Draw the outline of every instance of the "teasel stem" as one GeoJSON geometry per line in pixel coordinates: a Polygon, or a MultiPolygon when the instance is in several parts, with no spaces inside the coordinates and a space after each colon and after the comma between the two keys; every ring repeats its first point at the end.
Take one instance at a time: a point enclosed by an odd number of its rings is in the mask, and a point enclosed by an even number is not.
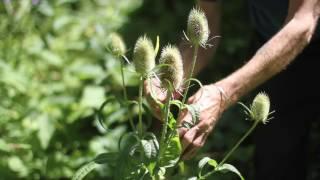
{"type": "MultiPolygon", "coordinates": [[[[259,121],[255,121],[253,125],[251,127],[244,135],[235,145],[227,154],[223,159],[217,166],[215,169],[216,169],[223,165],[226,161],[233,153],[239,146],[252,132],[256,127],[258,125],[259,121]]],[[[203,176],[204,179],[208,177],[216,172],[215,170],[212,171],[203,176]]]]}
{"type": "Polygon", "coordinates": [[[143,131],[142,118],[142,103],[143,87],[144,80],[143,76],[140,76],[139,89],[139,120],[138,129],[140,137],[144,136],[143,135],[143,131]]]}
{"type": "MultiPolygon", "coordinates": [[[[195,45],[194,46],[193,57],[192,61],[192,65],[188,78],[189,79],[193,77],[194,70],[196,62],[198,51],[199,45],[197,44],[195,45]]],[[[182,105],[185,104],[189,88],[190,84],[191,81],[188,81],[187,84],[186,89],[183,96],[182,105]]],[[[178,114],[180,115],[181,111],[181,106],[178,114]]]]}
{"type": "Polygon", "coordinates": [[[121,72],[122,81],[123,91],[123,96],[125,100],[126,107],[128,110],[129,118],[129,122],[132,129],[133,130],[135,130],[135,127],[132,119],[132,115],[130,109],[128,108],[130,108],[128,103],[128,99],[126,87],[125,81],[124,70],[124,65],[123,61],[119,61],[121,62],[121,68],[120,66],[121,72]]]}
{"type": "Polygon", "coordinates": [[[166,101],[164,111],[164,122],[161,135],[160,144],[160,156],[159,156],[160,158],[163,152],[163,149],[167,148],[165,146],[165,141],[167,133],[168,123],[170,108],[170,100],[171,102],[172,91],[168,87],[166,101]]]}

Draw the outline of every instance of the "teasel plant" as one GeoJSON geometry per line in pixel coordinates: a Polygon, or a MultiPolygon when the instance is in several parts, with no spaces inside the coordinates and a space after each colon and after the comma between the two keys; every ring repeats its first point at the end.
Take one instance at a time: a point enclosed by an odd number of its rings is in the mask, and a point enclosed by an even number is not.
{"type": "MultiPolygon", "coordinates": [[[[168,145],[166,139],[171,138],[175,136],[177,137],[177,132],[175,126],[171,126],[171,132],[167,133],[168,131],[168,127],[170,112],[170,107],[173,96],[173,92],[177,91],[180,87],[182,83],[183,79],[183,63],[181,54],[179,50],[176,46],[168,45],[164,47],[161,53],[160,60],[159,59],[160,65],[159,75],[162,87],[166,90],[166,101],[165,105],[163,109],[163,124],[160,142],[160,149],[159,158],[161,158],[166,149],[168,145]]],[[[180,155],[181,149],[180,142],[179,139],[177,144],[179,153],[180,155]]],[[[177,123],[172,117],[171,119],[175,122],[171,122],[175,124],[177,123]]],[[[179,157],[176,157],[174,161],[178,161],[179,157]]]]}
{"type": "Polygon", "coordinates": [[[245,119],[253,121],[252,125],[248,130],[238,141],[224,157],[219,164],[217,161],[209,157],[205,157],[200,160],[198,165],[200,170],[198,176],[199,177],[193,177],[193,179],[203,180],[207,178],[215,173],[220,172],[226,172],[230,171],[238,175],[242,180],[244,179],[240,172],[236,169],[233,165],[225,163],[228,159],[245,139],[250,135],[257,126],[259,123],[266,124],[274,117],[269,117],[276,111],[270,111],[270,99],[266,93],[262,92],[259,92],[255,97],[252,103],[249,107],[244,104],[240,102],[237,103],[243,107],[245,115],[246,113],[247,118],[245,119]],[[214,168],[213,170],[206,173],[206,174],[202,175],[202,171],[203,171],[205,165],[208,165],[214,168]]]}
{"type": "MultiPolygon", "coordinates": [[[[132,114],[129,108],[129,101],[127,93],[125,79],[124,70],[125,66],[124,61],[125,61],[129,64],[131,63],[125,55],[126,53],[126,46],[121,36],[118,34],[114,32],[109,35],[107,45],[107,50],[116,58],[120,61],[120,68],[122,85],[123,91],[123,95],[125,106],[127,107],[129,116],[128,115],[130,125],[133,131],[135,131],[135,128],[134,123],[132,118],[132,114]]],[[[100,119],[99,121],[103,128],[104,126],[100,117],[100,119]]],[[[105,103],[104,102],[100,109],[101,109],[104,107],[102,106],[107,104],[105,103]]]]}
{"type": "Polygon", "coordinates": [[[144,80],[148,77],[154,68],[155,66],[155,59],[157,48],[156,51],[151,40],[146,36],[141,36],[143,37],[139,37],[135,44],[133,55],[133,61],[136,72],[139,74],[139,98],[138,102],[139,106],[139,114],[138,131],[141,138],[143,134],[142,109],[143,88],[144,80]]]}
{"type": "Polygon", "coordinates": [[[200,113],[198,105],[189,105],[185,104],[188,96],[189,86],[190,88],[191,81],[195,81],[201,88],[202,86],[200,81],[194,78],[193,79],[194,74],[194,70],[196,65],[199,47],[205,48],[213,46],[207,42],[212,39],[220,36],[216,36],[209,39],[210,32],[207,19],[204,12],[199,8],[193,8],[190,12],[188,17],[187,24],[187,29],[186,34],[183,30],[184,37],[193,49],[193,52],[191,64],[191,68],[186,76],[187,76],[182,86],[184,89],[184,91],[180,105],[178,114],[180,115],[182,110],[187,108],[192,115],[192,122],[183,122],[181,126],[189,129],[195,125],[198,122],[200,113]]]}
{"type": "MultiPolygon", "coordinates": [[[[106,164],[112,168],[112,175],[113,179],[147,179],[158,180],[167,179],[170,175],[168,169],[176,167],[179,162],[182,151],[179,135],[177,131],[177,122],[172,112],[170,110],[172,104],[179,108],[179,113],[186,107],[192,116],[193,125],[198,122],[200,112],[198,108],[192,105],[185,104],[188,91],[190,85],[190,81],[196,81],[201,86],[201,82],[192,78],[194,68],[196,63],[198,48],[207,46],[209,31],[207,21],[203,12],[198,9],[192,9],[189,15],[187,32],[186,37],[193,47],[193,55],[192,68],[188,77],[184,82],[183,77],[183,62],[181,54],[176,46],[172,45],[165,46],[162,50],[159,59],[159,64],[156,66],[156,58],[159,48],[159,40],[158,36],[155,47],[150,39],[145,35],[138,38],[134,46],[132,60],[135,70],[139,77],[139,90],[138,101],[134,101],[139,106],[138,121],[136,127],[131,118],[130,123],[133,128],[133,132],[129,132],[125,134],[119,139],[118,146],[118,151],[102,153],[97,156],[91,161],[81,167],[74,175],[72,180],[81,180],[94,169],[100,165],[106,164]],[[163,125],[159,137],[155,136],[152,132],[147,132],[143,127],[142,115],[143,113],[143,86],[145,81],[150,84],[151,96],[159,105],[161,110],[161,117],[163,125]],[[161,82],[160,87],[166,94],[166,98],[164,104],[158,100],[152,89],[151,82],[151,78],[156,78],[161,82]],[[182,102],[173,98],[173,94],[177,92],[181,86],[186,87],[182,102]]],[[[258,93],[250,107],[248,107],[241,103],[248,118],[254,122],[252,126],[227,154],[220,163],[209,157],[205,157],[199,161],[200,173],[196,176],[188,179],[205,179],[215,173],[229,171],[236,173],[243,179],[239,171],[232,165],[225,163],[237,148],[259,123],[266,124],[271,118],[268,117],[274,112],[269,113],[270,109],[270,101],[268,97],[265,93],[258,93]],[[214,168],[203,175],[204,168],[209,166],[214,168]]],[[[130,63],[128,59],[125,55],[126,51],[126,47],[121,37],[116,34],[111,34],[108,49],[116,58],[121,59],[121,72],[124,100],[129,103],[128,96],[126,89],[124,69],[124,61],[130,63]]],[[[108,103],[103,103],[100,110],[108,103]]]]}
{"type": "Polygon", "coordinates": [[[209,30],[208,23],[207,19],[203,11],[198,8],[193,8],[190,12],[188,17],[187,26],[187,34],[183,33],[186,39],[191,45],[193,49],[192,64],[190,71],[187,78],[186,84],[186,88],[183,95],[182,104],[184,104],[186,100],[188,94],[188,90],[190,85],[190,80],[193,76],[194,70],[196,63],[198,54],[199,46],[204,48],[206,47],[210,32],[209,30]]]}

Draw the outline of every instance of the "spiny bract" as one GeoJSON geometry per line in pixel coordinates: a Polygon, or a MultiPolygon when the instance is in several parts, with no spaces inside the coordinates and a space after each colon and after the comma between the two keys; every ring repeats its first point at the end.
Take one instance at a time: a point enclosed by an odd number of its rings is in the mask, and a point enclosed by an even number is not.
{"type": "Polygon", "coordinates": [[[153,69],[155,65],[155,53],[153,45],[150,39],[145,36],[141,37],[139,37],[136,43],[134,48],[133,59],[134,64],[136,71],[142,75],[144,75],[153,69]]]}
{"type": "Polygon", "coordinates": [[[265,124],[267,122],[270,109],[270,100],[267,94],[263,93],[260,93],[255,97],[251,106],[252,119],[256,121],[259,121],[265,124]]]}
{"type": "Polygon", "coordinates": [[[175,89],[178,89],[181,85],[183,77],[183,68],[182,57],[180,52],[176,46],[167,45],[167,46],[163,48],[159,61],[163,65],[160,70],[160,78],[162,83],[164,87],[168,88],[168,84],[167,81],[168,81],[172,84],[175,89]]]}
{"type": "Polygon", "coordinates": [[[117,56],[121,56],[125,55],[126,49],[125,43],[124,42],[120,35],[116,33],[111,33],[109,36],[109,41],[108,45],[110,50],[113,55],[117,56]]]}
{"type": "Polygon", "coordinates": [[[187,35],[192,44],[195,45],[205,46],[208,40],[209,34],[208,22],[206,17],[204,13],[199,9],[193,8],[190,13],[188,18],[187,29],[187,35]]]}

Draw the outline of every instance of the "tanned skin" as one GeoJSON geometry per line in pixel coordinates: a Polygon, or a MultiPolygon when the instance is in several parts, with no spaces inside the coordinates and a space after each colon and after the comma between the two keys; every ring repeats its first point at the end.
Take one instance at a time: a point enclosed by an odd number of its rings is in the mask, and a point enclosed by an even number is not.
{"type": "MultiPolygon", "coordinates": [[[[237,102],[241,97],[268,80],[275,75],[284,70],[309,43],[313,35],[320,12],[320,0],[290,0],[289,3],[288,15],[282,29],[261,47],[249,61],[235,72],[223,79],[215,83],[203,86],[192,96],[188,100],[188,104],[198,104],[200,107],[200,119],[199,123],[190,129],[180,128],[179,132],[183,148],[183,159],[191,159],[195,154],[205,143],[208,135],[211,133],[219,119],[220,115],[231,105],[237,102]],[[221,87],[224,92],[223,96],[221,92],[217,87],[221,87]]],[[[219,35],[220,19],[220,2],[207,2],[199,0],[198,5],[205,13],[208,19],[209,25],[211,32],[211,36],[219,35]]],[[[214,55],[216,49],[214,45],[214,48],[205,49],[201,49],[199,53],[195,73],[201,71],[207,64],[210,58],[214,55]]],[[[190,48],[182,47],[182,51],[185,63],[184,68],[187,75],[190,70],[192,53],[190,48]]],[[[186,112],[179,117],[179,122],[190,121],[191,117],[190,113],[186,112]]]]}

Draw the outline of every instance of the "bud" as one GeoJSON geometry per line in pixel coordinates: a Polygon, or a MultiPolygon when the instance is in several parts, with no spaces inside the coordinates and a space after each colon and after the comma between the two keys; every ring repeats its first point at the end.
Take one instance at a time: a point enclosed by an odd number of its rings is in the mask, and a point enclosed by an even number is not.
{"type": "Polygon", "coordinates": [[[198,45],[205,46],[207,42],[209,35],[209,33],[208,22],[204,13],[199,9],[193,8],[190,13],[188,18],[187,29],[187,35],[193,45],[198,45]]]}
{"type": "Polygon", "coordinates": [[[110,50],[113,55],[117,56],[121,56],[125,55],[126,49],[125,43],[124,42],[122,38],[116,33],[111,33],[109,36],[109,43],[108,45],[110,50]]]}
{"type": "Polygon", "coordinates": [[[163,65],[165,66],[161,67],[160,78],[162,82],[163,85],[168,88],[168,86],[167,81],[168,81],[172,84],[175,89],[178,89],[181,85],[183,77],[183,68],[182,57],[177,47],[169,45],[165,46],[167,47],[164,47],[161,53],[160,60],[160,64],[165,64],[163,65]]]}
{"type": "Polygon", "coordinates": [[[262,122],[262,123],[266,124],[266,122],[267,122],[270,109],[270,100],[267,94],[263,93],[259,93],[254,99],[252,105],[251,103],[251,108],[252,118],[253,120],[262,122]]]}
{"type": "Polygon", "coordinates": [[[150,71],[154,68],[155,64],[155,53],[153,45],[150,39],[145,36],[141,37],[139,37],[136,43],[134,48],[133,59],[134,65],[137,72],[143,75],[150,71]]]}

